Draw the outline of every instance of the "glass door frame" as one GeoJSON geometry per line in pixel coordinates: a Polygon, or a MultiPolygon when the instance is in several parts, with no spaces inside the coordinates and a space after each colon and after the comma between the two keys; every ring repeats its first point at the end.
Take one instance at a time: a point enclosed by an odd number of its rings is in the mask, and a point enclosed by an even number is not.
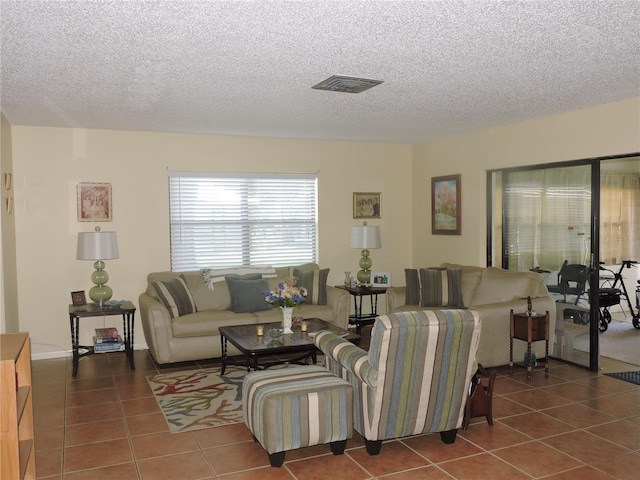
{"type": "MultiPolygon", "coordinates": [[[[598,320],[590,322],[589,370],[595,372],[599,369],[599,282],[600,242],[600,167],[602,161],[640,156],[640,152],[562,162],[556,162],[544,164],[487,170],[486,185],[486,266],[494,266],[494,248],[493,243],[494,223],[493,219],[494,175],[498,172],[513,172],[527,170],[547,169],[587,165],[591,165],[591,213],[589,266],[590,270],[589,286],[590,290],[590,318],[598,320]]],[[[502,233],[502,253],[499,260],[501,268],[508,268],[508,252],[505,248],[505,230],[503,224],[502,233]]],[[[568,363],[573,363],[567,360],[558,359],[568,363]]]]}

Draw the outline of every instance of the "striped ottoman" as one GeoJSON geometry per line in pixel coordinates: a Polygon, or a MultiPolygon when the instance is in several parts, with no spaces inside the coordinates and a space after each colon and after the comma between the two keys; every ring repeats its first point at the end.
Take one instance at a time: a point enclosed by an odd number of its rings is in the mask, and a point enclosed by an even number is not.
{"type": "Polygon", "coordinates": [[[284,463],[285,451],[320,444],[330,443],[331,451],[336,455],[343,454],[347,439],[352,437],[352,401],[353,393],[351,385],[324,368],[319,366],[299,366],[282,369],[261,371],[248,373],[243,382],[243,420],[255,438],[267,452],[272,467],[280,467],[284,463]]]}

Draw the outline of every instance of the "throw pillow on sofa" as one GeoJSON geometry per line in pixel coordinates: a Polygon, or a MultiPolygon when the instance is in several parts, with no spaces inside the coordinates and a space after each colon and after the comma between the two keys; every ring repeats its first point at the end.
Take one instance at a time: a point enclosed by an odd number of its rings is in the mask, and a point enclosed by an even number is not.
{"type": "Polygon", "coordinates": [[[430,268],[421,268],[419,272],[420,288],[421,306],[426,307],[439,307],[464,308],[462,296],[462,271],[458,269],[430,268]]]}
{"type": "Polygon", "coordinates": [[[155,282],[151,284],[161,302],[168,310],[172,319],[177,317],[193,313],[197,311],[193,297],[183,277],[181,276],[172,280],[155,282]]]}
{"type": "Polygon", "coordinates": [[[318,305],[327,305],[327,289],[326,287],[329,269],[311,270],[306,270],[295,268],[293,271],[293,276],[296,277],[298,287],[302,287],[306,289],[308,293],[306,299],[306,303],[318,305]]]}
{"type": "Polygon", "coordinates": [[[406,287],[405,292],[405,305],[420,305],[420,284],[418,270],[416,269],[405,269],[405,283],[406,287]]]}
{"type": "Polygon", "coordinates": [[[231,310],[235,313],[251,313],[259,311],[268,310],[272,308],[265,300],[265,294],[269,289],[268,280],[263,278],[256,278],[256,276],[261,277],[261,274],[250,274],[246,275],[227,275],[225,278],[230,295],[231,303],[231,310]]]}

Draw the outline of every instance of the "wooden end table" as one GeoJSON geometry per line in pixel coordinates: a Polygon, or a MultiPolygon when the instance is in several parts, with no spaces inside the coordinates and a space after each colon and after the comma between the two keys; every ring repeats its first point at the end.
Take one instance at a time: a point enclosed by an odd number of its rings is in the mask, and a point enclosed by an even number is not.
{"type": "Polygon", "coordinates": [[[510,374],[513,373],[513,339],[521,340],[527,342],[527,356],[524,365],[527,370],[527,380],[531,381],[532,364],[531,343],[545,340],[545,377],[548,377],[549,355],[549,313],[547,310],[545,314],[531,314],[531,312],[515,313],[511,309],[510,314],[510,374]]]}
{"type": "Polygon", "coordinates": [[[386,294],[387,287],[366,287],[364,286],[350,287],[342,285],[338,285],[335,287],[344,290],[345,290],[353,296],[354,300],[354,314],[349,316],[349,324],[356,324],[356,333],[360,336],[362,326],[367,325],[372,325],[378,315],[377,313],[378,295],[386,294]],[[363,314],[362,309],[362,298],[369,295],[371,303],[370,314],[363,314]]]}
{"type": "Polygon", "coordinates": [[[100,306],[93,303],[80,306],[69,305],[69,313],[71,334],[73,361],[73,366],[72,377],[77,375],[79,360],[81,356],[89,355],[94,353],[93,346],[85,346],[79,345],[79,322],[80,318],[101,316],[122,315],[123,319],[123,334],[122,336],[125,347],[125,352],[131,368],[131,370],[135,370],[133,350],[134,336],[134,317],[136,309],[133,303],[128,300],[123,303],[118,305],[108,305],[100,306]],[[81,355],[80,348],[88,350],[81,355]]]}

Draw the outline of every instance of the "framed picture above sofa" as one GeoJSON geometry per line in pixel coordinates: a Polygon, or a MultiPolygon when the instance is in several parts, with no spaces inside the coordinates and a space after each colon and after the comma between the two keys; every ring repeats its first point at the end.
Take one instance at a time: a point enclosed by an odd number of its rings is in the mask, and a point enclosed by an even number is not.
{"type": "Polygon", "coordinates": [[[354,192],[353,197],[353,218],[357,219],[364,218],[381,218],[381,193],[377,192],[354,192]]]}
{"type": "Polygon", "coordinates": [[[447,235],[461,235],[461,174],[431,178],[431,196],[432,234],[447,235]]]}

